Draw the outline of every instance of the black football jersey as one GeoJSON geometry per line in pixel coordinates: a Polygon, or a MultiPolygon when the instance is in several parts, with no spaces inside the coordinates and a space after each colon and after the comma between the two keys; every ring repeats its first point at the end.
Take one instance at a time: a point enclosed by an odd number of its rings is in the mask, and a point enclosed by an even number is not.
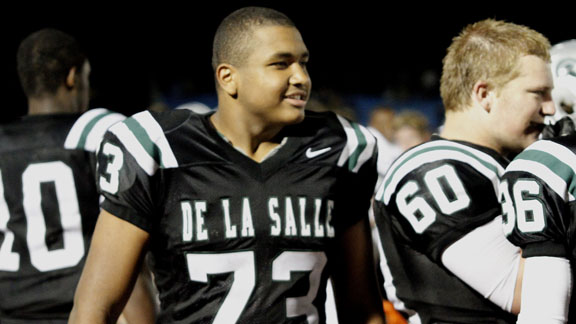
{"type": "Polygon", "coordinates": [[[537,141],[516,157],[507,168],[502,180],[502,200],[504,229],[508,239],[514,244],[522,248],[524,257],[543,256],[562,257],[572,261],[576,260],[576,251],[574,241],[576,237],[575,228],[576,204],[576,136],[568,136],[554,139],[537,141]]]}
{"type": "Polygon", "coordinates": [[[82,268],[99,210],[99,197],[95,182],[95,152],[107,128],[124,117],[103,109],[95,109],[80,115],[72,114],[28,116],[12,123],[0,125],[0,323],[52,323],[58,319],[65,322],[72,307],[73,296],[82,268]]]}
{"type": "Polygon", "coordinates": [[[435,137],[432,140],[409,150],[393,163],[376,195],[375,204],[375,216],[384,252],[392,277],[397,296],[408,308],[416,311],[423,323],[515,323],[514,317],[497,307],[443,267],[441,257],[445,249],[474,229],[491,221],[501,214],[497,195],[499,181],[507,161],[492,150],[465,142],[451,141],[435,137]]]}
{"type": "Polygon", "coordinates": [[[326,282],[331,270],[331,255],[335,255],[334,242],[341,232],[367,215],[376,178],[376,141],[365,128],[330,113],[307,112],[303,122],[285,128],[280,135],[283,140],[281,146],[261,163],[257,163],[233,147],[210,123],[210,116],[177,110],[164,113],[141,112],[111,128],[103,141],[99,155],[99,184],[105,197],[102,208],[150,233],[150,248],[156,283],[160,293],[163,322],[177,323],[325,323],[324,309],[326,282]]]}
{"type": "MultiPolygon", "coordinates": [[[[506,169],[501,184],[501,196],[504,230],[509,241],[520,247],[525,258],[534,257],[561,257],[569,260],[573,270],[576,259],[576,198],[576,135],[572,135],[549,140],[543,140],[535,142],[515,158],[506,169]]],[[[569,323],[576,322],[576,301],[573,292],[569,315],[569,323]]]]}

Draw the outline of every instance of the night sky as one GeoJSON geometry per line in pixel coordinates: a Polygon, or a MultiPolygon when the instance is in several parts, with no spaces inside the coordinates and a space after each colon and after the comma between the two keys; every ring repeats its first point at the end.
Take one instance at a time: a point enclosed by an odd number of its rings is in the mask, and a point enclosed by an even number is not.
{"type": "Polygon", "coordinates": [[[26,113],[26,102],[17,79],[15,57],[19,42],[28,34],[43,27],[58,28],[76,37],[89,56],[92,66],[91,80],[93,89],[92,107],[105,107],[128,114],[145,109],[155,100],[163,100],[172,104],[183,98],[214,94],[214,84],[210,65],[212,37],[221,19],[235,9],[247,4],[270,6],[286,13],[298,26],[311,53],[309,69],[313,82],[313,92],[327,89],[344,96],[354,94],[378,96],[394,93],[435,99],[439,98],[437,80],[440,74],[441,62],[450,41],[465,25],[486,18],[501,19],[529,26],[543,33],[554,43],[576,37],[576,5],[543,7],[543,2],[531,7],[526,2],[504,8],[495,4],[463,2],[461,8],[436,3],[425,5],[410,2],[390,4],[384,1],[385,10],[374,4],[363,5],[355,0],[351,5],[320,4],[313,2],[236,2],[230,4],[221,2],[201,3],[197,1],[178,5],[163,1],[146,7],[141,3],[131,9],[93,2],[76,3],[77,8],[48,6],[34,8],[33,14],[25,5],[2,11],[2,29],[4,44],[0,63],[4,89],[4,113],[0,120],[26,113]],[[309,3],[315,3],[315,8],[310,8],[309,3]]]}

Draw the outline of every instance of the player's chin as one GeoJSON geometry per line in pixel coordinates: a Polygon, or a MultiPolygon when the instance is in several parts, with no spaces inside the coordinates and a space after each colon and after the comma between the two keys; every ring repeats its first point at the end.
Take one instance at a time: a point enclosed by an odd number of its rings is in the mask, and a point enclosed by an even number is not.
{"type": "Polygon", "coordinates": [[[532,144],[537,141],[541,133],[541,132],[537,131],[539,132],[532,132],[526,135],[521,143],[523,143],[522,144],[520,148],[522,151],[532,144]]]}
{"type": "Polygon", "coordinates": [[[291,106],[293,107],[287,107],[288,109],[283,110],[282,118],[283,122],[288,125],[302,122],[305,116],[305,111],[304,107],[295,107],[291,106]]]}

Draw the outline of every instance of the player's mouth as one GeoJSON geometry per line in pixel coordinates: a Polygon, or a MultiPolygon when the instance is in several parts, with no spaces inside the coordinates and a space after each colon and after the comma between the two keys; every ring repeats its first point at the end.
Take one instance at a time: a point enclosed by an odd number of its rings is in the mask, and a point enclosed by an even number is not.
{"type": "Polygon", "coordinates": [[[526,128],[526,133],[537,133],[539,134],[544,130],[545,124],[541,122],[530,122],[530,123],[527,129],[526,128]]]}
{"type": "Polygon", "coordinates": [[[306,106],[307,100],[307,93],[302,91],[298,91],[300,92],[294,92],[287,94],[284,96],[284,100],[285,100],[291,105],[298,108],[303,108],[306,106]]]}

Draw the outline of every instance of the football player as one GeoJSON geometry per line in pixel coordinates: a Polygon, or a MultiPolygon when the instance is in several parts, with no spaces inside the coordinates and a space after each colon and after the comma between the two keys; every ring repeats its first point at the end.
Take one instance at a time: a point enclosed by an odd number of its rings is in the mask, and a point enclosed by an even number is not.
{"type": "Polygon", "coordinates": [[[0,125],[0,323],[66,323],[72,307],[74,291],[80,276],[99,211],[99,196],[95,182],[95,153],[107,128],[125,117],[104,109],[95,109],[85,112],[88,106],[90,64],[74,38],[56,29],[43,29],[30,35],[20,43],[17,55],[17,68],[22,87],[28,99],[28,115],[10,123],[0,125]]]}
{"type": "Polygon", "coordinates": [[[556,107],[556,111],[554,118],[558,120],[565,116],[569,116],[573,119],[575,118],[576,102],[576,39],[556,43],[551,49],[551,66],[554,83],[554,87],[552,94],[556,107]]]}
{"type": "Polygon", "coordinates": [[[542,138],[549,139],[554,137],[568,135],[575,132],[576,87],[576,40],[569,40],[554,45],[551,49],[551,67],[554,83],[554,87],[552,94],[556,109],[555,115],[549,118],[549,123],[543,131],[542,138]]]}
{"type": "Polygon", "coordinates": [[[537,139],[544,125],[544,117],[554,113],[554,106],[551,99],[552,77],[548,68],[550,43],[543,35],[524,26],[488,19],[467,26],[452,42],[444,59],[440,90],[445,108],[445,124],[440,134],[430,141],[409,150],[393,163],[376,195],[376,219],[395,290],[388,295],[396,295],[408,309],[414,310],[411,321],[463,323],[514,323],[519,301],[515,296],[520,294],[516,282],[521,272],[520,250],[508,242],[501,230],[501,210],[498,198],[498,184],[507,162],[506,156],[518,153],[537,139]]]}
{"type": "MultiPolygon", "coordinates": [[[[506,169],[501,184],[504,229],[509,240],[522,249],[522,256],[526,258],[522,287],[521,310],[517,323],[573,323],[576,319],[575,302],[570,303],[573,286],[571,263],[576,260],[575,228],[576,143],[575,134],[548,140],[544,140],[536,142],[515,158],[506,169]]],[[[573,118],[573,111],[576,100],[576,40],[556,44],[552,49],[552,71],[555,81],[555,87],[552,93],[555,102],[558,115],[573,118]]]]}
{"type": "Polygon", "coordinates": [[[376,179],[376,143],[365,128],[330,113],[312,113],[304,110],[312,89],[306,65],[310,56],[298,30],[287,16],[272,9],[249,7],[235,11],[223,20],[215,35],[212,62],[217,83],[218,109],[205,115],[178,109],[161,114],[142,112],[112,127],[105,137],[99,153],[99,185],[105,196],[86,267],[77,290],[71,323],[109,323],[114,321],[122,307],[144,252],[151,251],[156,282],[160,292],[162,321],[176,323],[325,323],[324,305],[327,279],[332,279],[340,323],[383,323],[383,314],[374,272],[367,214],[376,179]]]}

